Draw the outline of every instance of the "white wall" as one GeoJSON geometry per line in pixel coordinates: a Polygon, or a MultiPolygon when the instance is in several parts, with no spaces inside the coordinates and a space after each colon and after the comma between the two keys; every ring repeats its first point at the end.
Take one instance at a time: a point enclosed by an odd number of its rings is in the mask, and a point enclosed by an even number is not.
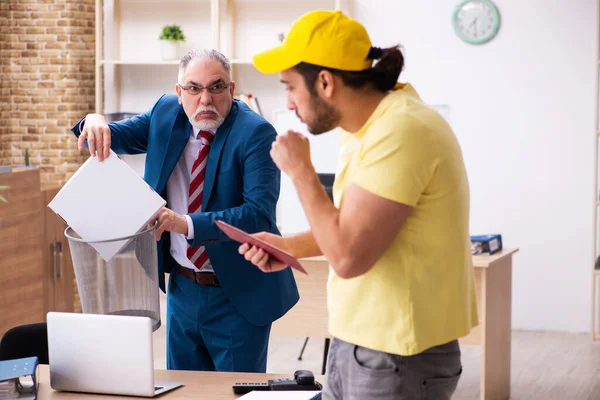
{"type": "Polygon", "coordinates": [[[592,246],[594,121],[596,42],[596,21],[597,8],[595,0],[539,0],[523,1],[495,0],[503,19],[497,39],[483,46],[472,46],[461,42],[454,34],[450,22],[454,1],[440,0],[421,1],[417,0],[355,0],[353,15],[366,26],[375,44],[382,46],[400,43],[405,47],[406,70],[400,77],[411,82],[426,102],[449,105],[452,123],[463,149],[471,186],[471,233],[502,233],[505,247],[518,247],[522,250],[514,256],[513,293],[513,328],[574,331],[589,331],[592,246]]]}

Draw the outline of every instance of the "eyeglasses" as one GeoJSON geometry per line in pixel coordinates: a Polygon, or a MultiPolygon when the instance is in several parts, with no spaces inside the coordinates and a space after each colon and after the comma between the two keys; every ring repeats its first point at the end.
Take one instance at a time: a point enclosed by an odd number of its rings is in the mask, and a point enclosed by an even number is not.
{"type": "Polygon", "coordinates": [[[190,95],[195,96],[201,94],[205,89],[211,94],[219,94],[221,93],[231,86],[232,82],[227,84],[220,82],[207,87],[201,87],[194,85],[186,87],[179,84],[177,84],[181,89],[189,93],[190,95]]]}

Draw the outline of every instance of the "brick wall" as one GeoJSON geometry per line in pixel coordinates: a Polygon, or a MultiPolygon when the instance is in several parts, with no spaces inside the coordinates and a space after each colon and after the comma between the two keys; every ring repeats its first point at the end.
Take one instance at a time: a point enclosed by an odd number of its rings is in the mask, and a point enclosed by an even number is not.
{"type": "Polygon", "coordinates": [[[95,0],[0,0],[0,165],[23,164],[25,149],[29,151],[31,164],[40,166],[42,183],[64,183],[86,158],[85,153],[78,151],[70,127],[86,114],[94,111],[95,19],[95,0]]]}

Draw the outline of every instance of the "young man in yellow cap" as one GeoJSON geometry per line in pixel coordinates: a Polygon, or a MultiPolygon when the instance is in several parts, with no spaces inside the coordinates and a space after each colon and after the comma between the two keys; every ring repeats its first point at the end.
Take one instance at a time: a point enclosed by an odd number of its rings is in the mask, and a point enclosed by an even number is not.
{"type": "MultiPolygon", "coordinates": [[[[272,145],[271,156],[279,168],[290,177],[299,195],[311,228],[310,232],[284,238],[263,232],[258,236],[299,257],[325,255],[330,264],[328,290],[329,328],[333,338],[329,355],[325,397],[331,399],[448,399],[452,396],[462,371],[458,338],[464,336],[478,323],[469,238],[469,186],[460,147],[450,127],[440,115],[424,104],[410,85],[396,83],[404,63],[399,47],[383,49],[373,47],[364,27],[340,12],[316,11],[304,15],[294,24],[282,45],[255,56],[254,65],[264,73],[279,73],[287,91],[288,105],[307,125],[311,133],[320,134],[341,126],[341,147],[333,192],[335,206],[329,202],[310,161],[309,141],[299,133],[288,131],[272,145]]],[[[258,248],[243,244],[239,252],[265,272],[280,270],[287,267],[258,248]]]]}

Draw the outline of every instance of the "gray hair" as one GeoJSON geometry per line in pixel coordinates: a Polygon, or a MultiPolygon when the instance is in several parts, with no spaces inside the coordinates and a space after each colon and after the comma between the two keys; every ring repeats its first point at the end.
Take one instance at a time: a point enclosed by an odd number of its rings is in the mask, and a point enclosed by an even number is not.
{"type": "Polygon", "coordinates": [[[179,64],[179,68],[178,81],[181,83],[185,70],[190,62],[195,59],[207,60],[211,60],[220,62],[224,69],[227,73],[231,80],[231,64],[228,58],[218,51],[213,49],[199,49],[197,50],[193,50],[184,55],[181,59],[179,64]]]}

